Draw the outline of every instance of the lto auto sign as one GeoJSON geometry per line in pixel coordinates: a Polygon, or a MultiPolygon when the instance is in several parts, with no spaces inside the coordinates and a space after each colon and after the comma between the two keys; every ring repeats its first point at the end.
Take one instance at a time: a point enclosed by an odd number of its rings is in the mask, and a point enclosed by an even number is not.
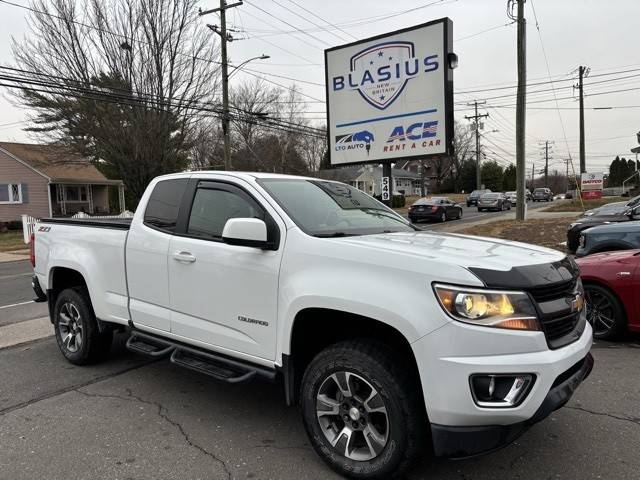
{"type": "Polygon", "coordinates": [[[590,173],[586,172],[581,174],[581,186],[582,198],[585,199],[601,198],[603,193],[603,189],[604,177],[603,173],[590,173]]]}
{"type": "Polygon", "coordinates": [[[414,159],[449,153],[453,123],[453,82],[448,57],[452,42],[452,22],[447,18],[330,49],[325,51],[329,149],[331,165],[373,162],[392,162],[398,159],[414,159]]]}

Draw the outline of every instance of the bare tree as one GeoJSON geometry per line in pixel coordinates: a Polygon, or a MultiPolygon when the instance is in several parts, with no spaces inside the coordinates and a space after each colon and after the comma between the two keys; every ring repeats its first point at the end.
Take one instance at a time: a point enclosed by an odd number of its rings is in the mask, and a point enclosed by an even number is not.
{"type": "Polygon", "coordinates": [[[218,65],[209,59],[218,58],[211,37],[198,18],[196,0],[90,0],[86,3],[69,0],[36,0],[29,18],[30,32],[23,41],[13,40],[14,55],[19,68],[35,73],[47,83],[38,91],[22,89],[16,101],[36,112],[32,129],[51,141],[62,143],[95,160],[104,171],[125,180],[130,203],[136,203],[150,179],[157,175],[186,168],[193,143],[198,110],[213,104],[217,89],[218,65]]]}
{"type": "Polygon", "coordinates": [[[475,157],[475,146],[473,132],[466,126],[456,121],[454,125],[453,150],[453,154],[450,158],[451,164],[449,172],[453,189],[458,192],[461,187],[461,179],[465,163],[475,157]]]}
{"type": "MultiPolygon", "coordinates": [[[[301,138],[300,151],[309,172],[317,172],[320,168],[321,161],[327,149],[327,137],[323,134],[319,134],[318,136],[314,135],[306,135],[301,138]]],[[[326,125],[321,125],[320,129],[326,131],[326,125]]]]}

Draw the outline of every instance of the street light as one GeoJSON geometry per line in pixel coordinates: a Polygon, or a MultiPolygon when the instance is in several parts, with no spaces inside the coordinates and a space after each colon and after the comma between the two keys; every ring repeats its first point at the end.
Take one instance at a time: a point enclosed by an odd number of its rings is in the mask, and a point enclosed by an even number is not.
{"type": "Polygon", "coordinates": [[[268,55],[263,54],[260,56],[254,57],[247,60],[246,60],[233,68],[231,72],[228,74],[227,78],[229,78],[237,71],[242,67],[250,62],[254,60],[265,60],[270,58],[270,56],[268,55]]]}

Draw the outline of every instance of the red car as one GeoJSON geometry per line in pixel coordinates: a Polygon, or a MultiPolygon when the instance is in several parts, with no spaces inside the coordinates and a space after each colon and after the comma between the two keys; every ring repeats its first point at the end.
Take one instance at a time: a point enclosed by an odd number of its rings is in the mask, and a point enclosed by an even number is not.
{"type": "Polygon", "coordinates": [[[640,289],[640,250],[626,250],[601,253],[588,256],[576,260],[580,267],[581,275],[585,290],[587,317],[593,327],[595,338],[606,340],[614,339],[627,330],[640,332],[640,297],[638,293],[640,289]]]}

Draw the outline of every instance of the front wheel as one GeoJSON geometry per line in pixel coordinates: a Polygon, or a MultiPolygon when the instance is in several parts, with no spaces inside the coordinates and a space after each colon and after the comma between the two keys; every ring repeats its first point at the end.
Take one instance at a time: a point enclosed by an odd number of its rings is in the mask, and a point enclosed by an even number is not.
{"type": "Polygon", "coordinates": [[[590,284],[585,284],[585,294],[587,315],[587,319],[593,328],[594,338],[602,340],[612,340],[617,338],[626,330],[626,318],[623,306],[617,296],[609,289],[598,285],[590,284]]]}
{"type": "Polygon", "coordinates": [[[408,373],[392,350],[376,341],[358,340],[338,343],[324,350],[315,357],[307,368],[302,382],[301,397],[303,421],[312,445],[320,457],[333,469],[342,475],[358,479],[386,479],[401,475],[412,463],[420,449],[425,418],[419,402],[419,382],[408,373]]]}
{"type": "Polygon", "coordinates": [[[447,219],[446,214],[444,211],[441,215],[440,219],[442,223],[446,222],[447,219]]]}
{"type": "Polygon", "coordinates": [[[54,309],[54,327],[55,335],[60,351],[69,362],[78,365],[83,365],[97,362],[106,358],[110,350],[112,339],[112,329],[100,333],[88,293],[85,288],[78,287],[63,290],[57,297],[54,309]]]}

